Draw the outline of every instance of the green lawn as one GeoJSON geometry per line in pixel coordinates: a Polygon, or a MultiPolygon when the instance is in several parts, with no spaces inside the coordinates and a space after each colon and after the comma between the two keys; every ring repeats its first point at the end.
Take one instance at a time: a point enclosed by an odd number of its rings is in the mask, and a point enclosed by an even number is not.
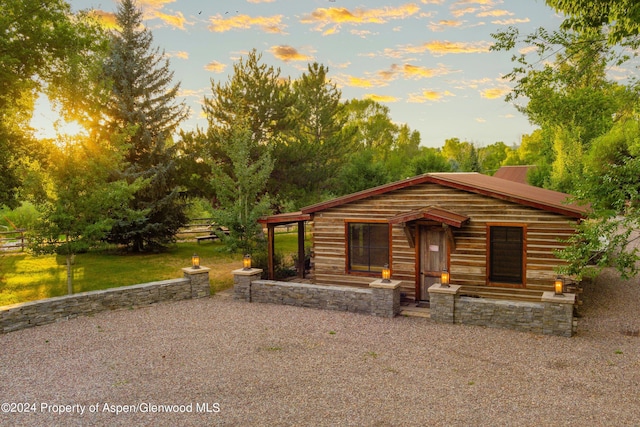
{"type": "MultiPolygon", "coordinates": [[[[201,257],[201,265],[211,268],[210,279],[212,293],[231,287],[233,283],[232,270],[242,267],[242,254],[229,254],[220,242],[205,241],[200,244],[192,243],[180,243],[171,247],[168,251],[158,254],[121,254],[94,252],[76,255],[73,271],[73,283],[74,293],[111,288],[161,280],[179,278],[183,275],[181,268],[191,266],[191,257],[195,252],[201,257]]],[[[52,255],[34,257],[28,253],[1,253],[0,258],[0,306],[64,295],[67,291],[65,257],[52,255]]],[[[277,233],[276,238],[276,250],[284,253],[297,252],[297,233],[277,233]]]]}
{"type": "MultiPolygon", "coordinates": [[[[73,283],[74,293],[103,289],[182,277],[181,268],[190,266],[192,256],[195,251],[201,258],[201,265],[212,268],[210,278],[213,292],[231,286],[233,281],[231,271],[241,266],[241,255],[227,253],[221,243],[208,242],[198,245],[194,243],[181,243],[160,254],[121,254],[94,252],[76,255],[73,271],[73,283]]],[[[0,306],[62,295],[66,294],[66,275],[65,256],[48,255],[35,257],[27,253],[7,253],[0,256],[0,306]]]]}

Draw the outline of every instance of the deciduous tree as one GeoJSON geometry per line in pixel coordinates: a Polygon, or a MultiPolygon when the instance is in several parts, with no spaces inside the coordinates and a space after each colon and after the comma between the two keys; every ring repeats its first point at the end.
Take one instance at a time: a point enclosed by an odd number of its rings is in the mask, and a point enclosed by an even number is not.
{"type": "Polygon", "coordinates": [[[63,146],[55,145],[49,146],[50,165],[47,171],[48,198],[38,206],[43,213],[30,236],[31,246],[36,254],[55,253],[65,256],[66,260],[68,294],[73,293],[72,276],[72,260],[76,254],[100,246],[113,225],[120,219],[143,214],[139,212],[129,212],[128,205],[135,192],[144,183],[140,178],[131,184],[124,180],[114,180],[113,177],[121,165],[122,154],[104,144],[97,144],[88,139],[78,141],[69,141],[63,146]]]}

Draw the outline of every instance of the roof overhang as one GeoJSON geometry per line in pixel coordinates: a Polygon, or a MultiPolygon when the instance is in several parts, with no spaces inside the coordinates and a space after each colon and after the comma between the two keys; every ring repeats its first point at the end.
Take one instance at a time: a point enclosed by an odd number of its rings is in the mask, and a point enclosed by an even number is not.
{"type": "Polygon", "coordinates": [[[282,225],[300,222],[303,221],[311,221],[311,215],[301,213],[303,212],[297,212],[278,214],[269,216],[258,219],[258,223],[265,225],[282,225]]]}
{"type": "Polygon", "coordinates": [[[455,212],[436,207],[429,207],[407,212],[399,214],[389,219],[389,224],[397,224],[410,222],[423,219],[435,221],[459,228],[470,219],[469,217],[455,212]]]}

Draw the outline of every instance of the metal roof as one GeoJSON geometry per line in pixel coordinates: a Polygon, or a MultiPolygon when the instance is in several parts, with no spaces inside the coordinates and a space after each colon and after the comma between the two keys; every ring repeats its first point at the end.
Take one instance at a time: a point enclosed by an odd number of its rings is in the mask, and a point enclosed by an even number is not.
{"type": "Polygon", "coordinates": [[[571,196],[567,194],[477,173],[470,172],[468,173],[430,173],[383,185],[306,207],[301,210],[301,214],[310,214],[327,209],[370,197],[384,194],[388,192],[426,183],[433,183],[448,187],[509,201],[519,204],[557,213],[575,218],[584,218],[589,211],[589,207],[568,202],[571,196]]]}
{"type": "Polygon", "coordinates": [[[517,182],[524,184],[528,184],[527,177],[528,171],[536,167],[537,166],[525,165],[520,165],[518,166],[503,166],[498,169],[493,176],[497,178],[505,179],[510,181],[517,182]]]}

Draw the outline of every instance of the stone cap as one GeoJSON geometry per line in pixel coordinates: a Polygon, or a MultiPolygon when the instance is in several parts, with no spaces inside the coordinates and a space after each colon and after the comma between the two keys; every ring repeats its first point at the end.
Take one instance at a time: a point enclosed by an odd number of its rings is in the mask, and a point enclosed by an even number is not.
{"type": "Polygon", "coordinates": [[[381,281],[384,279],[378,279],[368,285],[372,288],[389,289],[395,289],[399,287],[401,283],[400,281],[393,281],[385,282],[381,281]]]}
{"type": "Polygon", "coordinates": [[[182,271],[186,274],[192,275],[197,274],[208,272],[210,271],[210,268],[200,266],[202,267],[195,269],[197,268],[190,267],[186,268],[182,268],[182,271]]]}
{"type": "Polygon", "coordinates": [[[242,276],[251,276],[263,273],[263,269],[251,268],[252,269],[244,270],[246,269],[241,269],[233,270],[232,273],[233,275],[242,276]]]}
{"type": "Polygon", "coordinates": [[[443,287],[441,284],[437,283],[428,288],[428,292],[431,293],[450,294],[454,295],[458,293],[458,292],[461,287],[461,285],[449,285],[449,287],[443,287]]]}
{"type": "Polygon", "coordinates": [[[556,295],[555,292],[548,291],[543,293],[541,300],[542,302],[546,302],[564,304],[574,304],[576,295],[572,293],[564,293],[561,295],[556,295]]]}

